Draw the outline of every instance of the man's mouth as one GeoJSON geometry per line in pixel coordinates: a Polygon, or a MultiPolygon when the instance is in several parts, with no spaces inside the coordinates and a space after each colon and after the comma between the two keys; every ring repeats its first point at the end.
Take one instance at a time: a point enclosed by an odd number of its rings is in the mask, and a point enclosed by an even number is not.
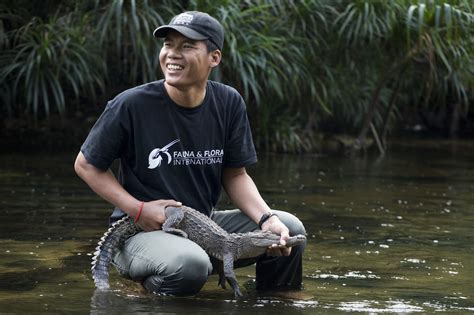
{"type": "Polygon", "coordinates": [[[176,64],[167,64],[167,66],[166,66],[168,70],[183,70],[184,68],[183,66],[176,64]]]}

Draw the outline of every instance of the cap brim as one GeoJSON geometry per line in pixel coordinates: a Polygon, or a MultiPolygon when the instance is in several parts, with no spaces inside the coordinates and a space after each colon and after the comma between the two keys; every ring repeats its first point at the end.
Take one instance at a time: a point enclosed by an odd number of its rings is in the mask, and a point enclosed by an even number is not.
{"type": "Polygon", "coordinates": [[[166,26],[161,26],[156,29],[153,33],[154,37],[160,38],[164,38],[170,30],[174,30],[186,37],[195,40],[203,40],[208,38],[208,37],[185,26],[175,25],[164,25],[166,26]]]}

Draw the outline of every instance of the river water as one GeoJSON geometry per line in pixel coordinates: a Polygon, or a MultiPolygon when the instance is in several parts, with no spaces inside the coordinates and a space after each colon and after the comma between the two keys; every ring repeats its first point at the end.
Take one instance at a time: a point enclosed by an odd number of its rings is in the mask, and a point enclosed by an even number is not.
{"type": "MultiPolygon", "coordinates": [[[[244,293],[243,299],[235,300],[230,290],[217,288],[217,276],[213,276],[198,295],[186,298],[158,297],[144,293],[136,284],[120,278],[114,270],[111,275],[112,291],[103,293],[95,292],[89,269],[92,251],[105,228],[111,207],[92,193],[73,173],[72,166],[76,154],[57,154],[5,153],[0,156],[0,314],[57,313],[125,314],[129,313],[188,314],[274,314],[419,313],[445,312],[462,314],[474,311],[474,146],[471,142],[415,141],[400,141],[394,143],[385,157],[358,158],[306,155],[260,155],[260,162],[249,170],[264,197],[272,207],[293,212],[304,222],[308,235],[308,244],[304,259],[304,290],[291,292],[256,292],[253,288],[254,266],[235,271],[244,293]]],[[[231,207],[225,197],[220,202],[221,209],[231,207]]]]}

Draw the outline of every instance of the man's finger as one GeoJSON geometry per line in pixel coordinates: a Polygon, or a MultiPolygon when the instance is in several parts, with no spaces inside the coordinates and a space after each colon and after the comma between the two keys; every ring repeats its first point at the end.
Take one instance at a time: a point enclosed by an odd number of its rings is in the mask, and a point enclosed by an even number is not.
{"type": "Polygon", "coordinates": [[[286,246],[287,242],[287,239],[289,239],[289,232],[285,230],[286,231],[282,231],[280,239],[280,245],[285,246],[286,246]]]}
{"type": "Polygon", "coordinates": [[[166,205],[167,206],[177,207],[182,206],[182,203],[181,202],[170,199],[171,200],[163,200],[163,201],[166,205]]]}
{"type": "Polygon", "coordinates": [[[267,254],[269,256],[275,257],[279,256],[282,256],[282,254],[279,248],[277,247],[273,247],[273,246],[268,249],[267,254]]]}
{"type": "Polygon", "coordinates": [[[289,256],[291,252],[291,247],[284,247],[286,248],[282,248],[281,251],[283,256],[289,256]]]}

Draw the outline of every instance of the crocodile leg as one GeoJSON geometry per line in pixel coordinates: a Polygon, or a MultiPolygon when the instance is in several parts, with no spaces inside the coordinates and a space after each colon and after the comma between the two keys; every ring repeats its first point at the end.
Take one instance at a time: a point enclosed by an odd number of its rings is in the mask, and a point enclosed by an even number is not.
{"type": "Polygon", "coordinates": [[[227,281],[231,286],[234,291],[234,293],[235,297],[239,297],[243,295],[242,294],[237,281],[233,268],[234,259],[233,254],[229,252],[223,255],[223,264],[224,274],[227,281]]]}
{"type": "Polygon", "coordinates": [[[218,267],[218,271],[219,279],[218,284],[221,288],[226,289],[226,280],[225,276],[224,271],[223,261],[219,261],[218,267]]]}
{"type": "Polygon", "coordinates": [[[166,217],[166,221],[164,222],[162,226],[162,230],[169,233],[181,236],[185,238],[189,238],[188,237],[187,233],[180,229],[176,228],[176,226],[183,220],[184,216],[184,212],[181,208],[173,207],[167,207],[165,210],[166,217]]]}

